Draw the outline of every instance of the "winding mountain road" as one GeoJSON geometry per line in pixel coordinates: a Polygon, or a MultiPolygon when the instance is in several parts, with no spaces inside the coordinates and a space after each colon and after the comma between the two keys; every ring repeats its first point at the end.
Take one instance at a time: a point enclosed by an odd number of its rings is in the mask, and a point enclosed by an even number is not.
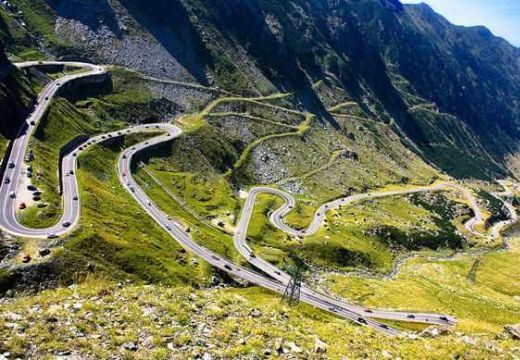
{"type": "MultiPolygon", "coordinates": [[[[13,142],[7,168],[2,180],[0,191],[0,228],[9,233],[19,237],[36,238],[55,237],[65,235],[79,223],[81,206],[76,175],[77,161],[78,156],[91,146],[127,134],[150,131],[161,131],[165,134],[143,142],[123,151],[117,165],[119,179],[122,185],[135,200],[154,220],[161,227],[185,248],[199,256],[213,266],[232,275],[277,293],[283,294],[290,280],[290,276],[266,261],[255,256],[246,243],[247,231],[256,198],[260,193],[268,193],[282,197],[285,201],[285,205],[272,213],[270,220],[277,227],[287,233],[299,236],[308,236],[314,234],[322,224],[327,211],[363,199],[438,190],[450,187],[462,192],[469,201],[475,213],[475,217],[466,224],[468,231],[474,232],[473,226],[483,219],[475,198],[467,189],[455,184],[444,184],[407,190],[355,195],[328,203],[320,207],[308,229],[304,230],[294,230],[283,222],[283,218],[295,205],[295,198],[282,191],[266,187],[253,188],[245,203],[234,239],[237,250],[256,268],[261,270],[264,274],[239,266],[198,244],[191,239],[189,230],[160,210],[140,187],[132,175],[131,166],[135,155],[139,152],[162,143],[172,141],[182,133],[181,129],[171,124],[164,123],[141,125],[91,138],[68,153],[62,160],[63,198],[63,215],[57,224],[45,229],[31,229],[19,223],[16,214],[16,194],[20,191],[22,171],[29,140],[52,99],[65,84],[76,79],[105,73],[105,68],[89,64],[70,62],[30,62],[18,64],[19,68],[42,65],[65,65],[87,68],[88,72],[65,76],[48,84],[43,90],[33,111],[17,137],[13,142]]],[[[368,326],[390,335],[398,335],[399,331],[375,320],[372,318],[446,325],[455,323],[455,319],[447,315],[423,313],[398,312],[368,309],[329,297],[303,285],[301,291],[301,301],[361,325],[368,326]]]]}
{"type": "MultiPolygon", "coordinates": [[[[104,67],[78,62],[26,62],[15,65],[19,68],[46,65],[64,65],[88,69],[88,71],[71,75],[67,75],[46,85],[39,95],[33,110],[19,132],[17,137],[12,143],[12,147],[0,188],[0,227],[5,231],[13,235],[21,237],[40,238],[63,234],[69,231],[61,225],[69,221],[72,228],[77,222],[80,215],[80,202],[72,199],[78,194],[78,186],[75,176],[64,178],[63,185],[63,214],[59,223],[47,229],[33,229],[26,227],[19,223],[16,214],[16,197],[20,189],[22,182],[24,160],[30,139],[53,98],[63,87],[72,81],[106,73],[104,67]]],[[[70,154],[63,158],[64,171],[74,170],[76,166],[75,157],[70,154]]]]}

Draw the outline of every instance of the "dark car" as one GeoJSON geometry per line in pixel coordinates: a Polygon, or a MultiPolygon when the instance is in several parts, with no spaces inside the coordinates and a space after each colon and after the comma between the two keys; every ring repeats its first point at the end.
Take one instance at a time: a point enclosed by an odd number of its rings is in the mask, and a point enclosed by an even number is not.
{"type": "Polygon", "coordinates": [[[40,249],[39,252],[40,257],[44,257],[50,254],[51,252],[51,250],[47,248],[43,248],[45,249],[40,249]]]}

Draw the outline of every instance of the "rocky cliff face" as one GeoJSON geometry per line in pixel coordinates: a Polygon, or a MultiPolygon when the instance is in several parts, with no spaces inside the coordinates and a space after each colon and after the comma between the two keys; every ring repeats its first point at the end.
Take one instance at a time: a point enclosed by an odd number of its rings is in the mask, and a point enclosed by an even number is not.
{"type": "Polygon", "coordinates": [[[396,125],[406,133],[427,160],[455,176],[489,177],[503,174],[507,158],[516,153],[520,134],[520,55],[518,49],[481,27],[465,28],[452,25],[425,5],[403,5],[397,0],[293,0],[285,1],[263,0],[229,0],[217,3],[211,0],[69,0],[37,0],[30,10],[22,0],[13,0],[27,15],[24,19],[30,32],[42,40],[37,46],[49,55],[86,57],[94,61],[118,64],[136,69],[154,76],[218,85],[236,93],[257,94],[278,91],[295,92],[301,107],[318,114],[323,121],[335,124],[334,116],[325,110],[341,101],[353,101],[359,104],[363,116],[396,125]],[[314,86],[325,79],[336,89],[341,89],[341,95],[334,97],[314,86]],[[45,28],[34,20],[35,14],[49,23],[45,28]]]}

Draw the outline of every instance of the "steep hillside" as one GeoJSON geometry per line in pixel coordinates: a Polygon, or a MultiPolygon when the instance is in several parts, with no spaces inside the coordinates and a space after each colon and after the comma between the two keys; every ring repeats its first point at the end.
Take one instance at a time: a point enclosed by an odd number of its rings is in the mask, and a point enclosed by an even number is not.
{"type": "Polygon", "coordinates": [[[2,114],[0,121],[0,156],[2,158],[8,146],[8,140],[13,139],[17,134],[19,129],[30,109],[36,97],[36,91],[40,86],[41,80],[29,74],[25,76],[12,65],[8,60],[4,51],[4,43],[0,41],[0,107],[2,114]]]}
{"type": "Polygon", "coordinates": [[[416,150],[429,162],[457,177],[487,178],[505,174],[507,161],[515,155],[519,137],[519,88],[520,58],[518,49],[495,37],[485,28],[463,28],[452,25],[425,5],[402,6],[398,1],[378,0],[343,0],[339,1],[295,0],[287,1],[257,0],[249,1],[233,0],[218,4],[207,0],[150,0],[145,3],[133,0],[102,1],[12,0],[13,8],[2,9],[3,31],[10,52],[23,57],[33,57],[38,52],[46,56],[79,57],[102,63],[114,63],[133,68],[155,76],[218,85],[240,95],[266,94],[278,91],[294,93],[302,109],[317,114],[320,121],[338,125],[327,110],[346,101],[358,103],[358,115],[389,123],[394,122],[414,142],[416,150]],[[333,87],[315,86],[324,82],[333,87]]]}
{"type": "Polygon", "coordinates": [[[58,169],[65,149],[76,140],[145,123],[170,122],[183,130],[178,137],[135,155],[132,171],[138,186],[151,198],[142,208],[122,185],[129,184],[130,170],[118,177],[116,165],[122,150],[158,134],[158,126],[148,132],[108,139],[77,156],[77,175],[81,213],[78,225],[69,224],[71,232],[52,240],[12,238],[0,231],[0,359],[7,350],[15,357],[228,358],[495,358],[520,352],[506,325],[519,322],[518,233],[509,230],[504,239],[487,237],[495,223],[509,217],[501,197],[510,196],[493,180],[520,172],[520,51],[485,29],[456,27],[424,5],[404,5],[395,0],[11,0],[0,2],[0,156],[4,153],[33,108],[37,93],[52,80],[71,86],[51,98],[29,142],[30,157],[14,167],[24,175],[23,191],[36,187],[17,210],[19,222],[31,228],[45,228],[59,220],[64,205],[58,169]],[[261,185],[293,194],[296,203],[284,220],[290,226],[303,231],[323,203],[361,193],[367,196],[325,212],[322,226],[315,232],[285,233],[268,220],[283,199],[269,194],[258,196],[245,240],[252,250],[251,258],[263,258],[289,272],[298,267],[304,282],[321,292],[339,294],[362,307],[375,306],[389,310],[452,313],[459,321],[456,327],[429,328],[415,323],[388,323],[398,329],[416,331],[422,338],[390,338],[306,305],[288,306],[277,295],[233,276],[210,265],[170,235],[174,220],[196,244],[256,272],[235,246],[234,237],[241,229],[238,220],[252,188],[261,185]],[[99,83],[66,84],[58,77],[86,70],[64,66],[16,68],[15,61],[77,59],[106,65],[108,75],[99,83]],[[164,229],[153,220],[147,206],[159,209],[168,221],[164,229]],[[469,230],[465,223],[481,209],[484,220],[469,230]],[[454,188],[438,190],[445,181],[454,188]],[[455,190],[458,185],[471,195],[455,190]]]}

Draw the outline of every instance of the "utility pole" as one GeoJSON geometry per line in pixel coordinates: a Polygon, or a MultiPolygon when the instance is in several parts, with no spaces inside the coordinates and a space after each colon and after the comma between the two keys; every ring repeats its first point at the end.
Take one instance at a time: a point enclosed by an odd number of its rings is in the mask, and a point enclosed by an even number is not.
{"type": "Polygon", "coordinates": [[[282,301],[286,300],[288,304],[292,306],[299,304],[300,300],[300,294],[302,279],[302,272],[299,266],[293,266],[287,271],[291,276],[291,278],[282,297],[282,301]]]}

